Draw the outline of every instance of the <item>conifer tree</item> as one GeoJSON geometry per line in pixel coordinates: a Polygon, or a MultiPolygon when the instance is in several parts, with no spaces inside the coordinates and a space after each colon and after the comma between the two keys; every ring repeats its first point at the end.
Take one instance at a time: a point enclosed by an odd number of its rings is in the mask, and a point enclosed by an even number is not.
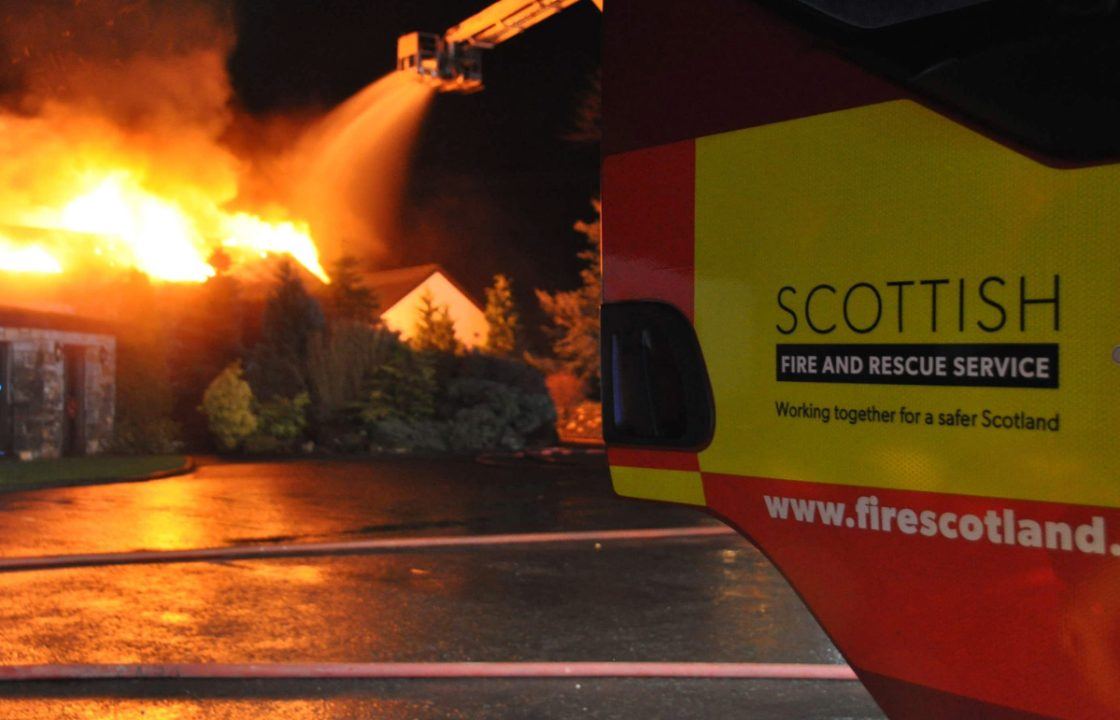
{"type": "Polygon", "coordinates": [[[292,397],[309,389],[308,350],[312,338],[323,329],[325,323],[322,311],[317,301],[309,295],[290,262],[284,261],[279,266],[272,291],[265,307],[262,322],[262,338],[251,354],[247,375],[251,386],[259,399],[268,401],[278,397],[292,397]]]}
{"type": "Polygon", "coordinates": [[[501,356],[511,356],[517,347],[517,337],[519,322],[519,316],[513,299],[511,282],[505,275],[499,274],[494,276],[493,284],[485,290],[486,298],[485,314],[488,325],[486,348],[489,353],[501,356]]]}
{"type": "Polygon", "coordinates": [[[334,263],[331,269],[331,284],[327,286],[325,308],[328,316],[332,322],[349,321],[372,323],[376,320],[379,303],[374,291],[363,283],[359,268],[358,260],[352,256],[343,256],[334,263]]]}
{"type": "Polygon", "coordinates": [[[420,299],[420,304],[418,308],[419,316],[415,335],[412,339],[412,344],[415,349],[421,351],[433,351],[447,353],[456,352],[459,348],[459,344],[455,334],[455,327],[447,306],[437,307],[434,303],[434,298],[429,290],[425,290],[420,299]]]}
{"type": "Polygon", "coordinates": [[[552,326],[545,329],[552,336],[552,348],[558,369],[571,374],[583,381],[593,392],[597,391],[599,379],[600,353],[599,309],[601,297],[600,247],[601,243],[600,202],[593,199],[592,204],[596,212],[596,219],[591,222],[578,221],[574,228],[586,237],[587,247],[577,255],[586,264],[580,274],[581,286],[575,290],[552,293],[537,290],[536,294],[544,312],[550,317],[552,326]]]}

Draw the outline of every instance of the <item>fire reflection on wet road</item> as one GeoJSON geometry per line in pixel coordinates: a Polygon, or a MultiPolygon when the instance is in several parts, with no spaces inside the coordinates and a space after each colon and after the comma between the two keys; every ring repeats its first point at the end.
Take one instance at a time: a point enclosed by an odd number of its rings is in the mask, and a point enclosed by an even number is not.
{"type": "MultiPolygon", "coordinates": [[[[57,570],[0,574],[0,663],[480,661],[575,661],[594,660],[836,663],[842,659],[774,568],[743,539],[726,536],[685,540],[494,548],[421,553],[57,570]]],[[[505,532],[695,524],[703,518],[692,510],[621,501],[610,496],[601,467],[509,467],[398,461],[383,463],[309,463],[209,466],[195,477],[146,483],[9,495],[0,519],[3,554],[207,546],[270,538],[316,539],[387,534],[505,532]]],[[[1,687],[0,714],[5,717],[231,718],[466,717],[722,717],[745,698],[778,714],[751,717],[878,717],[871,700],[856,683],[602,681],[582,683],[578,692],[569,681],[299,683],[242,685],[208,682],[158,686],[123,683],[1,687]],[[656,713],[644,688],[663,687],[664,713],[656,713]],[[299,686],[307,695],[275,697],[299,686]]]]}
{"type": "Polygon", "coordinates": [[[0,575],[0,591],[7,600],[0,612],[0,662],[6,664],[60,662],[454,661],[605,660],[836,662],[840,660],[803,609],[781,601],[781,581],[759,555],[733,538],[643,545],[470,552],[299,560],[238,561],[231,563],[80,569],[0,575]]]}
{"type": "Polygon", "coordinates": [[[705,517],[690,510],[614,498],[600,461],[589,466],[516,464],[484,465],[468,460],[399,460],[369,462],[325,461],[204,465],[191,476],[146,483],[109,485],[0,494],[0,555],[180,549],[248,543],[391,536],[688,525],[705,517]]]}
{"type": "Polygon", "coordinates": [[[23,720],[197,720],[243,720],[261,718],[291,720],[411,720],[437,718],[444,720],[528,720],[584,718],[591,720],[639,719],[644,720],[726,719],[773,720],[882,720],[882,716],[859,684],[787,681],[639,680],[547,681],[473,681],[288,683],[283,686],[267,683],[211,683],[207,687],[151,682],[129,684],[108,694],[101,686],[86,685],[61,691],[47,687],[36,698],[0,700],[2,709],[23,720]]]}

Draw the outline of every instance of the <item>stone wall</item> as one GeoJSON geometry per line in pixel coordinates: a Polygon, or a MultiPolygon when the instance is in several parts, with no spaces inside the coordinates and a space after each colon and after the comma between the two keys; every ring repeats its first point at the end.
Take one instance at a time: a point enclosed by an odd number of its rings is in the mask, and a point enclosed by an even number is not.
{"type": "Polygon", "coordinates": [[[77,346],[82,348],[79,357],[84,366],[84,389],[79,420],[85,454],[95,454],[106,451],[112,443],[115,396],[116,343],[113,336],[42,329],[0,327],[0,343],[10,343],[10,383],[15,455],[21,459],[57,458],[63,454],[66,416],[65,379],[65,346],[77,346]]]}

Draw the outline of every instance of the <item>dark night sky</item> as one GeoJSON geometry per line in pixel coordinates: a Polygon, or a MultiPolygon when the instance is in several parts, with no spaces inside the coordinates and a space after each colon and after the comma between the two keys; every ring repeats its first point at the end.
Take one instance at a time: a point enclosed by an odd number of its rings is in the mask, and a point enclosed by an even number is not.
{"type": "MultiPolygon", "coordinates": [[[[582,2],[485,54],[485,91],[471,95],[438,95],[421,131],[402,217],[403,235],[395,245],[389,264],[441,263],[478,296],[494,272],[513,275],[524,310],[532,314],[532,288],[571,287],[578,283],[576,255],[583,238],[570,228],[575,220],[593,216],[588,200],[598,192],[598,146],[569,142],[563,137],[574,129],[577,109],[599,64],[601,15],[591,2],[582,2]]],[[[249,112],[263,114],[335,105],[394,67],[397,36],[413,30],[443,31],[489,4],[478,0],[321,0],[317,2],[270,0],[240,0],[236,5],[238,43],[229,63],[239,100],[249,112]]]]}

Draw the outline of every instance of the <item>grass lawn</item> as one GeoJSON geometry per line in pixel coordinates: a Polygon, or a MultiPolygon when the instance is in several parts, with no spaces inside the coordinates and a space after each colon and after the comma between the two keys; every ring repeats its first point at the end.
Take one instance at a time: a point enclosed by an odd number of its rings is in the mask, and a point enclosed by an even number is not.
{"type": "Polygon", "coordinates": [[[120,479],[134,479],[146,476],[152,473],[182,467],[187,458],[181,455],[150,455],[146,456],[113,456],[81,457],[25,462],[0,462],[0,490],[28,487],[102,482],[120,479]]]}

